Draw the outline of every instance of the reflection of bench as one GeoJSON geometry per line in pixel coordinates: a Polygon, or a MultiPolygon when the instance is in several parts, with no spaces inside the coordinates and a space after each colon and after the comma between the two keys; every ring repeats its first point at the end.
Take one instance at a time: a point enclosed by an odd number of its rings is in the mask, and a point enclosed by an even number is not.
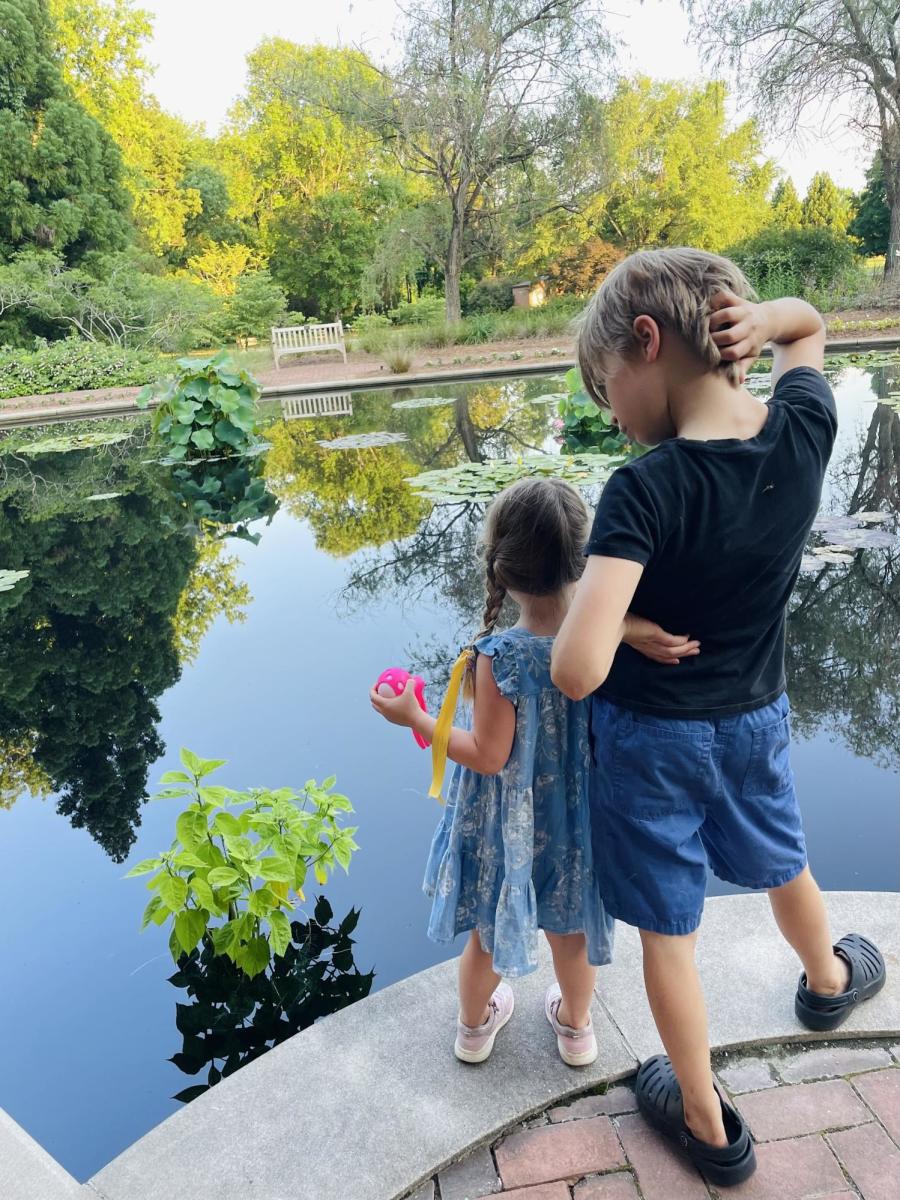
{"type": "Polygon", "coordinates": [[[345,364],[347,360],[342,321],[325,324],[313,324],[291,327],[276,327],[271,330],[273,354],[276,368],[280,367],[280,358],[289,355],[328,350],[335,350],[341,353],[345,364]]]}
{"type": "Polygon", "coordinates": [[[288,419],[326,415],[353,415],[351,392],[326,393],[283,397],[281,403],[283,418],[288,419]]]}

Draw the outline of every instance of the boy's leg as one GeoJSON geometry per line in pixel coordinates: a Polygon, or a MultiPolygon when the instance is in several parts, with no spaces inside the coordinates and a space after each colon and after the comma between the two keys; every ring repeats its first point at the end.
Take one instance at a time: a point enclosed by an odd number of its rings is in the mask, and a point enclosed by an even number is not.
{"type": "Polygon", "coordinates": [[[713,1086],[705,1002],[695,962],[696,933],[680,936],[666,935],[641,930],[645,987],[655,1022],[682,1091],[686,1125],[698,1140],[719,1147],[727,1147],[728,1141],[723,1124],[721,1103],[713,1086]]]}
{"type": "Polygon", "coordinates": [[[552,955],[556,977],[562,993],[562,1000],[556,1015],[560,1024],[576,1029],[582,1029],[587,1026],[593,992],[596,981],[597,969],[588,962],[586,940],[584,934],[561,935],[545,931],[552,955]]]}
{"type": "Polygon", "coordinates": [[[488,1002],[502,978],[493,970],[491,954],[483,950],[477,930],[472,930],[460,959],[459,974],[460,1019],[464,1024],[473,1028],[481,1026],[489,1017],[488,1002]]]}
{"type": "Polygon", "coordinates": [[[849,985],[850,972],[847,962],[835,955],[827,911],[820,891],[807,865],[794,879],[768,892],[775,919],[783,935],[799,956],[806,972],[807,984],[811,991],[824,995],[838,995],[843,993],[849,985]]]}

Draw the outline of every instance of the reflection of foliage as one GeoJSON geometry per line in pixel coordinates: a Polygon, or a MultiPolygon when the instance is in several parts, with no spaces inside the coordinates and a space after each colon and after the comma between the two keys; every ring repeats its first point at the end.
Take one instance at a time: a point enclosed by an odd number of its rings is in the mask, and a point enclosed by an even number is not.
{"type": "Polygon", "coordinates": [[[237,537],[257,544],[262,536],[259,532],[250,533],[247,526],[250,522],[266,518],[268,525],[279,508],[279,502],[266,486],[263,464],[259,456],[252,455],[173,467],[169,478],[169,488],[187,519],[187,529],[217,537],[237,537]]]}
{"type": "Polygon", "coordinates": [[[316,903],[314,920],[291,922],[291,941],[284,955],[275,959],[267,971],[251,979],[226,958],[214,954],[209,944],[179,959],[178,970],[169,980],[176,987],[185,988],[193,1003],[176,1005],[176,1025],[183,1038],[182,1050],[170,1060],[182,1071],[193,1076],[208,1066],[207,1082],[187,1087],[174,1098],[188,1102],[269,1049],[322,1018],[367,996],[371,988],[375,972],[360,973],[353,960],[353,933],[360,913],[352,909],[336,929],[331,923],[334,914],[327,900],[321,896],[316,903]]]}
{"type": "Polygon", "coordinates": [[[17,743],[6,739],[0,739],[0,809],[9,809],[24,792],[28,791],[33,796],[43,798],[52,790],[51,782],[45,772],[39,767],[34,758],[34,745],[31,737],[17,743]]]}
{"type": "Polygon", "coordinates": [[[339,453],[324,450],[316,444],[317,423],[281,422],[269,428],[266,435],[271,443],[265,466],[268,483],[293,515],[309,522],[319,548],[338,557],[350,554],[362,547],[409,535],[427,512],[427,506],[410,492],[403,479],[417,469],[406,455],[404,447],[393,445],[370,450],[339,453]]]}
{"type": "Polygon", "coordinates": [[[230,624],[243,623],[246,619],[245,609],[253,599],[248,585],[237,578],[240,562],[234,555],[225,555],[223,541],[207,538],[199,542],[199,552],[180,596],[173,621],[174,643],[181,664],[190,664],[196,661],[202,641],[215,619],[221,614],[230,624]]]}
{"type": "Polygon", "coordinates": [[[5,482],[0,493],[0,560],[31,571],[29,581],[9,595],[17,600],[12,607],[0,606],[0,740],[17,748],[33,747],[35,781],[47,779],[60,794],[58,810],[92,835],[117,862],[125,858],[134,838],[149,765],[164,749],[154,727],[159,715],[154,699],[178,678],[179,668],[173,644],[172,616],[195,554],[191,539],[161,523],[168,501],[159,484],[112,448],[106,455],[57,454],[40,461],[41,476],[4,461],[5,482]],[[97,492],[99,480],[128,494],[101,504],[78,500],[82,491],[97,492]]]}
{"type": "Polygon", "coordinates": [[[570,453],[587,450],[598,450],[605,453],[613,453],[630,448],[627,439],[613,424],[608,412],[600,408],[585,391],[579,368],[570,368],[565,377],[567,392],[560,400],[558,409],[562,424],[563,443],[570,453]]]}

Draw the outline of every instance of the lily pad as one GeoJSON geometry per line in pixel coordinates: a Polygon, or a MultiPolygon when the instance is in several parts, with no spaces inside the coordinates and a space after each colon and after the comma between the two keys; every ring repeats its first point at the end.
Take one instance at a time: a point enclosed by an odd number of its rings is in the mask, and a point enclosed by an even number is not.
{"type": "Polygon", "coordinates": [[[457,402],[454,398],[436,397],[418,397],[394,402],[391,406],[394,409],[416,409],[445,406],[453,405],[457,402]]]}
{"type": "Polygon", "coordinates": [[[316,444],[328,450],[359,449],[380,447],[404,442],[408,440],[407,435],[403,433],[389,432],[379,432],[350,435],[330,440],[319,440],[316,444]]]}
{"type": "Polygon", "coordinates": [[[556,403],[566,398],[567,393],[546,393],[529,399],[529,403],[533,405],[556,403]]]}
{"type": "Polygon", "coordinates": [[[92,433],[82,433],[41,439],[21,447],[19,453],[32,456],[55,453],[64,453],[112,445],[126,440],[132,435],[128,432],[98,432],[92,433]]]}
{"type": "Polygon", "coordinates": [[[19,582],[29,576],[30,570],[20,570],[0,569],[0,592],[12,590],[19,582]]]}
{"type": "Polygon", "coordinates": [[[829,563],[838,564],[852,564],[854,560],[853,555],[844,551],[830,547],[814,548],[812,553],[818,560],[829,563]]]}
{"type": "Polygon", "coordinates": [[[120,497],[124,493],[118,492],[110,492],[108,493],[102,493],[91,495],[85,498],[88,501],[104,501],[120,497]]]}
{"type": "Polygon", "coordinates": [[[546,454],[534,454],[511,460],[493,460],[483,463],[467,463],[457,467],[426,472],[406,480],[417,493],[440,504],[487,501],[518,479],[530,477],[558,477],[576,485],[588,486],[604,483],[614,469],[628,459],[622,455],[585,454],[570,456],[546,454]]]}
{"type": "Polygon", "coordinates": [[[821,559],[811,555],[804,555],[801,560],[800,567],[800,573],[808,573],[821,569],[823,564],[821,559]]]}
{"type": "Polygon", "coordinates": [[[891,514],[883,512],[873,511],[853,513],[853,519],[869,524],[882,523],[891,520],[891,514]]]}

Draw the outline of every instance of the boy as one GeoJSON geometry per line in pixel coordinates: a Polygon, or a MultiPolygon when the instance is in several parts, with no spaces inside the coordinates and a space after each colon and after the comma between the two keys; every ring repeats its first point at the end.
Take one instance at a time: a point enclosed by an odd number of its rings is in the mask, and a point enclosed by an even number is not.
{"type": "Polygon", "coordinates": [[[718,1095],[712,1080],[704,1001],[694,961],[696,932],[703,907],[707,862],[720,878],[748,888],[768,889],[776,921],[804,965],[795,1003],[797,1017],[810,1029],[831,1030],[885,983],[884,963],[875,946],[857,934],[833,944],[822,897],[809,871],[789,760],[789,712],[782,673],[786,607],[816,510],[837,427],[833,396],[823,376],[825,326],[813,308],[797,299],[751,304],[749,283],[730,261],[698,250],[674,249],[634,253],[607,277],[586,312],[578,343],[584,385],[631,439],[657,448],[614,473],[597,508],[584,576],[554,646],[552,678],[570,698],[592,697],[592,837],[601,894],[610,914],[640,929],[648,999],[667,1054],[643,1063],[636,1084],[638,1104],[648,1121],[679,1144],[712,1184],[737,1184],[756,1169],[752,1142],[742,1117],[718,1095]],[[619,643],[628,609],[669,629],[689,629],[701,653],[664,666],[619,643]],[[767,341],[774,342],[773,395],[767,407],[742,388],[747,369],[767,341]]]}

